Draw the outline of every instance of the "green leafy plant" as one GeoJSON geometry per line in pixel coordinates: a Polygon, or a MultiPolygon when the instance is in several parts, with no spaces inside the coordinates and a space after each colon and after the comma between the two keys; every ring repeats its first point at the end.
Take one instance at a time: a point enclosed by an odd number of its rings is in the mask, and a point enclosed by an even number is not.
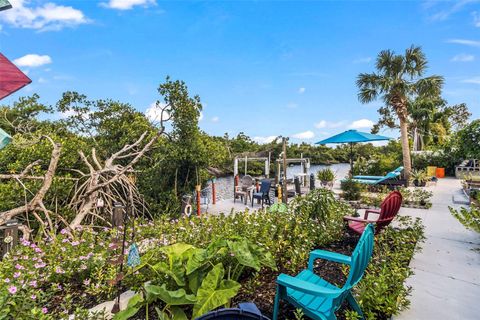
{"type": "Polygon", "coordinates": [[[470,208],[461,207],[459,210],[449,207],[450,211],[454,217],[458,220],[467,228],[476,232],[480,233],[480,208],[475,205],[471,205],[470,208]]]}
{"type": "Polygon", "coordinates": [[[428,178],[426,170],[412,170],[410,178],[411,182],[416,186],[425,186],[425,185],[428,180],[428,178]]]}
{"type": "Polygon", "coordinates": [[[133,316],[144,306],[147,310],[149,304],[160,301],[164,307],[157,310],[160,318],[173,318],[187,319],[185,307],[193,305],[192,318],[196,318],[209,311],[226,304],[237,294],[240,287],[238,281],[245,268],[251,268],[258,272],[263,266],[272,269],[277,269],[271,253],[243,238],[234,237],[226,240],[222,239],[215,241],[205,249],[198,248],[184,243],[178,243],[163,247],[158,250],[152,250],[144,259],[145,261],[134,272],[141,271],[145,268],[153,271],[156,278],[144,285],[140,293],[131,298],[128,308],[114,316],[118,320],[128,319],[133,316]],[[166,260],[151,264],[152,257],[159,254],[166,256],[166,260]]]}
{"type": "Polygon", "coordinates": [[[317,177],[321,182],[323,186],[329,186],[332,184],[336,177],[334,172],[329,168],[324,168],[326,169],[322,169],[317,172],[317,177]]]}
{"type": "Polygon", "coordinates": [[[342,195],[343,198],[348,201],[357,201],[361,199],[362,192],[366,191],[366,187],[362,184],[350,178],[343,181],[342,180],[341,188],[343,192],[342,195]]]}

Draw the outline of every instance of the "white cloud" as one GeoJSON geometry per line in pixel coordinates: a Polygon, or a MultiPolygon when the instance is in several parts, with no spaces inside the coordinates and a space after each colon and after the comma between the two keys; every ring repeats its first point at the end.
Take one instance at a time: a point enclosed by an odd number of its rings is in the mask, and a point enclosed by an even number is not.
{"type": "Polygon", "coordinates": [[[306,88],[302,87],[301,86],[298,90],[298,93],[303,94],[306,90],[306,88]]]}
{"type": "Polygon", "coordinates": [[[292,135],[293,138],[300,139],[311,139],[315,137],[315,133],[309,130],[308,131],[302,132],[292,135]]]}
{"type": "Polygon", "coordinates": [[[476,47],[480,47],[480,41],[475,40],[463,39],[450,39],[445,42],[450,43],[451,43],[464,45],[476,47]]]}
{"type": "Polygon", "coordinates": [[[475,27],[479,27],[480,29],[480,14],[479,16],[478,12],[475,11],[472,13],[473,17],[473,23],[475,27]]]}
{"type": "Polygon", "coordinates": [[[373,127],[374,123],[374,122],[368,119],[362,119],[354,121],[348,126],[348,128],[353,129],[369,129],[373,127]]]}
{"type": "Polygon", "coordinates": [[[48,64],[50,64],[52,61],[51,57],[47,55],[29,54],[25,55],[25,56],[18,58],[13,61],[17,66],[22,67],[36,67],[48,64]]]}
{"type": "Polygon", "coordinates": [[[467,79],[466,79],[461,82],[465,83],[480,84],[480,77],[475,77],[467,79]]]}
{"type": "Polygon", "coordinates": [[[329,122],[325,120],[322,120],[315,124],[315,127],[320,129],[323,128],[337,128],[345,125],[346,124],[345,121],[333,122],[329,122]]]}
{"type": "Polygon", "coordinates": [[[256,143],[264,144],[269,143],[273,141],[278,137],[276,136],[264,136],[266,137],[260,136],[255,136],[254,138],[253,136],[253,141],[258,142],[256,143]]]}
{"type": "Polygon", "coordinates": [[[217,116],[215,116],[210,120],[215,123],[219,121],[219,117],[217,116]]]}
{"type": "Polygon", "coordinates": [[[358,58],[353,61],[353,63],[368,63],[372,61],[372,58],[370,57],[361,57],[363,58],[358,58]]]}
{"type": "Polygon", "coordinates": [[[156,0],[110,0],[106,3],[103,3],[104,6],[112,9],[123,10],[129,10],[136,6],[140,6],[147,7],[151,5],[156,5],[156,0]]]}
{"type": "Polygon", "coordinates": [[[475,60],[475,56],[470,54],[457,54],[459,55],[455,55],[451,60],[451,61],[456,62],[468,62],[473,61],[475,60]]]}
{"type": "Polygon", "coordinates": [[[0,16],[0,20],[14,27],[20,28],[33,29],[43,31],[60,30],[65,27],[72,27],[89,22],[83,12],[70,6],[57,5],[51,2],[46,3],[41,6],[29,6],[31,1],[27,0],[10,0],[13,8],[5,11],[0,16]]]}
{"type": "Polygon", "coordinates": [[[44,83],[48,82],[45,78],[41,77],[38,79],[38,83],[44,83]]]}
{"type": "MultiPolygon", "coordinates": [[[[152,122],[158,122],[161,120],[162,112],[162,108],[166,106],[166,105],[167,104],[159,102],[157,106],[157,102],[152,102],[146,110],[145,112],[145,116],[152,122]]],[[[169,117],[168,113],[164,111],[163,117],[164,119],[169,117]]]]}

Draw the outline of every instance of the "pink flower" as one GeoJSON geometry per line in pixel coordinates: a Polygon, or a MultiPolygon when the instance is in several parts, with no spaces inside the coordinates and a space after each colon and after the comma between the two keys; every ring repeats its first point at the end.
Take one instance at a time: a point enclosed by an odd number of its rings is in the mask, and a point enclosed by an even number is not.
{"type": "Polygon", "coordinates": [[[35,288],[36,286],[37,288],[37,281],[35,280],[31,281],[30,282],[29,284],[31,284],[29,285],[35,288]]]}
{"type": "Polygon", "coordinates": [[[87,286],[90,284],[90,279],[85,279],[83,282],[84,285],[87,286]]]}
{"type": "Polygon", "coordinates": [[[66,272],[60,267],[56,267],[55,272],[58,274],[62,274],[66,272]]]}
{"type": "Polygon", "coordinates": [[[31,299],[34,300],[36,299],[36,295],[32,294],[34,295],[31,295],[31,299]]]}
{"type": "Polygon", "coordinates": [[[13,276],[15,278],[17,278],[21,276],[21,273],[19,272],[15,272],[13,276]]]}
{"type": "Polygon", "coordinates": [[[16,269],[21,270],[26,269],[22,266],[23,265],[17,264],[15,266],[16,269]]]}
{"type": "Polygon", "coordinates": [[[62,240],[62,243],[66,243],[69,242],[69,239],[66,238],[62,240]]]}
{"type": "Polygon", "coordinates": [[[48,309],[45,307],[42,308],[42,313],[46,314],[47,312],[48,314],[48,309]]]}
{"type": "Polygon", "coordinates": [[[9,283],[11,281],[9,280],[11,279],[8,278],[4,279],[5,284],[6,283],[9,283]]]}
{"type": "Polygon", "coordinates": [[[74,241],[70,244],[73,246],[76,246],[80,244],[78,241],[74,241]]]}
{"type": "Polygon", "coordinates": [[[82,270],[86,270],[87,268],[87,266],[83,264],[80,266],[81,271],[82,270]]]}
{"type": "Polygon", "coordinates": [[[29,246],[30,244],[30,242],[26,240],[22,239],[21,244],[24,246],[29,246]]]}
{"type": "Polygon", "coordinates": [[[15,294],[17,291],[17,287],[12,285],[12,286],[9,287],[8,290],[10,294],[15,294]]]}
{"type": "Polygon", "coordinates": [[[65,235],[69,232],[65,229],[63,229],[59,232],[63,235],[65,235]]]}
{"type": "Polygon", "coordinates": [[[34,251],[37,253],[41,253],[42,251],[40,248],[36,247],[34,251]]]}
{"type": "Polygon", "coordinates": [[[41,262],[35,264],[34,267],[38,269],[40,268],[44,268],[46,265],[45,263],[41,261],[41,262]]]}

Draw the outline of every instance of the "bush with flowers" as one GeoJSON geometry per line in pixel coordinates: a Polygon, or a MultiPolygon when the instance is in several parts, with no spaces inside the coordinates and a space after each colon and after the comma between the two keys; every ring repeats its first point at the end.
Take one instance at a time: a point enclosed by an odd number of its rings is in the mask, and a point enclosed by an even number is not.
{"type": "MultiPolygon", "coordinates": [[[[71,234],[64,230],[54,237],[36,240],[35,242],[23,241],[7,256],[0,263],[0,278],[3,283],[0,292],[0,319],[17,319],[64,318],[69,314],[73,314],[79,305],[86,308],[112,298],[117,290],[109,281],[116,277],[117,266],[111,262],[119,253],[116,239],[120,230],[83,228],[71,234]]],[[[273,255],[276,264],[284,266],[286,270],[295,271],[305,263],[312,248],[331,242],[341,236],[343,227],[342,217],[351,210],[348,206],[334,199],[330,191],[320,190],[292,201],[287,211],[269,210],[254,212],[241,212],[229,215],[184,218],[173,220],[165,216],[152,221],[136,221],[134,231],[132,226],[127,226],[128,242],[127,249],[132,240],[136,242],[143,257],[148,256],[152,265],[161,262],[163,255],[153,256],[147,253],[157,248],[181,242],[201,248],[205,248],[216,239],[235,236],[244,238],[273,255]]],[[[139,290],[145,282],[153,279],[151,274],[127,268],[122,284],[122,289],[139,290]]]]}

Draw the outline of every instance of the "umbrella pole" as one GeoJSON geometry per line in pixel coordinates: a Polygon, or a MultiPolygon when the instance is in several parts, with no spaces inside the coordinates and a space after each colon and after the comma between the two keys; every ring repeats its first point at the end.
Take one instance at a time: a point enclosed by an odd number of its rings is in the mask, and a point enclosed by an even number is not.
{"type": "Polygon", "coordinates": [[[353,177],[353,143],[350,143],[350,177],[353,177]]]}

